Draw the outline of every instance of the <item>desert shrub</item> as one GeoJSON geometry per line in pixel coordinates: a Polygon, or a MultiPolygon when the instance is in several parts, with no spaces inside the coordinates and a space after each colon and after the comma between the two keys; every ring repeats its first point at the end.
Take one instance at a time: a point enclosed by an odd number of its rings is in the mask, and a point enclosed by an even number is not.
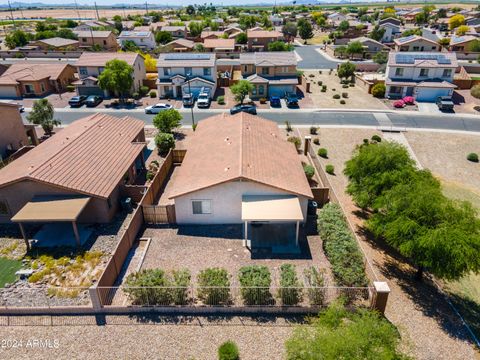
{"type": "Polygon", "coordinates": [[[278,295],[281,300],[283,305],[296,305],[302,301],[302,293],[301,284],[297,277],[295,265],[289,264],[284,264],[280,266],[280,287],[278,291],[278,295]]]}
{"type": "Polygon", "coordinates": [[[271,277],[269,269],[266,266],[252,265],[243,267],[239,271],[239,280],[241,287],[241,295],[246,305],[267,305],[272,303],[272,297],[270,291],[271,277]]]}
{"type": "Polygon", "coordinates": [[[326,92],[327,88],[327,86],[325,85],[323,85],[321,91],[322,92],[326,92]]]}
{"type": "Polygon", "coordinates": [[[181,270],[176,270],[172,271],[173,283],[174,288],[172,290],[172,298],[175,305],[185,305],[188,301],[188,286],[190,285],[191,277],[190,273],[186,268],[181,270]]]}
{"type": "Polygon", "coordinates": [[[169,305],[173,302],[173,298],[171,290],[172,283],[164,270],[158,269],[145,269],[138,272],[130,274],[127,278],[124,290],[135,305],[169,305]]]}
{"type": "Polygon", "coordinates": [[[320,141],[318,137],[317,137],[313,139],[313,143],[316,145],[320,145],[320,141]]]}
{"type": "Polygon", "coordinates": [[[74,92],[75,90],[75,86],[73,85],[67,85],[66,87],[66,91],[69,92],[74,92]]]}
{"type": "Polygon", "coordinates": [[[146,176],[146,180],[149,181],[153,180],[153,179],[155,175],[153,172],[149,171],[147,171],[146,176]]]}
{"type": "Polygon", "coordinates": [[[318,130],[319,129],[315,126],[311,126],[310,129],[310,134],[312,135],[316,135],[318,130]]]}
{"type": "Polygon", "coordinates": [[[301,139],[299,137],[293,136],[289,136],[291,137],[288,137],[287,141],[293,143],[297,149],[298,150],[300,149],[301,145],[301,139]]]}
{"type": "Polygon", "coordinates": [[[333,175],[335,174],[334,166],[330,164],[328,164],[327,166],[326,164],[325,170],[328,174],[333,175]]]}
{"type": "Polygon", "coordinates": [[[324,275],[323,271],[319,271],[312,266],[309,268],[304,269],[304,273],[305,279],[307,283],[308,288],[307,292],[307,296],[311,305],[322,306],[325,302],[326,298],[325,287],[324,289],[325,283],[324,275]]]}
{"type": "Polygon", "coordinates": [[[173,134],[163,133],[158,133],[155,137],[155,143],[160,154],[164,154],[168,153],[169,150],[174,148],[175,146],[175,142],[173,134]]]}
{"type": "Polygon", "coordinates": [[[343,92],[342,95],[342,97],[346,99],[347,97],[348,99],[348,93],[347,92],[343,92]]]}
{"type": "Polygon", "coordinates": [[[223,105],[225,104],[225,100],[224,96],[218,96],[217,100],[218,104],[223,105]]]}
{"type": "Polygon", "coordinates": [[[314,74],[310,74],[308,75],[310,78],[314,78],[316,76],[314,74]]]}
{"type": "Polygon", "coordinates": [[[318,81],[318,85],[321,86],[323,85],[323,81],[318,81]]]}
{"type": "Polygon", "coordinates": [[[348,84],[344,84],[343,86],[342,84],[342,88],[347,89],[345,88],[349,88],[349,85],[348,84]]]}
{"type": "Polygon", "coordinates": [[[203,270],[199,273],[197,278],[198,284],[198,296],[206,305],[218,305],[228,303],[230,297],[229,286],[230,288],[230,283],[227,270],[220,268],[208,268],[203,270]]]}
{"type": "Polygon", "coordinates": [[[371,139],[373,141],[377,142],[381,142],[382,140],[380,136],[376,134],[372,136],[371,139]]]}
{"type": "Polygon", "coordinates": [[[140,99],[141,96],[140,95],[138,92],[134,92],[132,95],[132,98],[136,100],[140,99]]]}
{"type": "Polygon", "coordinates": [[[364,138],[363,141],[363,145],[369,145],[370,142],[369,139],[364,138]]]}
{"type": "Polygon", "coordinates": [[[381,83],[378,83],[374,85],[371,90],[371,94],[375,97],[379,98],[383,98],[385,95],[386,89],[385,85],[381,83]]]}
{"type": "Polygon", "coordinates": [[[318,220],[318,231],[322,240],[325,253],[331,264],[333,273],[338,286],[360,287],[368,285],[364,267],[364,260],[357,243],[346,221],[341,208],[336,204],[330,203],[325,205],[319,213],[318,220]]]}
{"type": "Polygon", "coordinates": [[[323,148],[319,148],[317,153],[318,153],[319,156],[323,158],[328,158],[328,154],[327,149],[323,148]]]}
{"type": "Polygon", "coordinates": [[[333,99],[340,99],[341,95],[340,97],[340,94],[334,94],[333,97],[333,99]]]}
{"type": "Polygon", "coordinates": [[[156,98],[157,96],[157,92],[153,90],[151,91],[150,92],[150,98],[156,98]]]}
{"type": "Polygon", "coordinates": [[[147,95],[149,91],[150,90],[148,86],[141,86],[139,90],[140,95],[143,96],[147,95]]]}
{"type": "Polygon", "coordinates": [[[336,89],[334,88],[332,88],[332,91],[336,91],[336,89]]]}
{"type": "Polygon", "coordinates": [[[349,87],[353,87],[356,85],[354,83],[350,83],[349,86],[349,87]]]}
{"type": "Polygon", "coordinates": [[[304,165],[304,171],[307,178],[310,179],[314,176],[315,172],[315,170],[313,166],[311,165],[304,165]]]}
{"type": "Polygon", "coordinates": [[[341,101],[340,99],[340,104],[345,105],[346,103],[346,101],[342,99],[341,101]]]}
{"type": "Polygon", "coordinates": [[[480,85],[476,85],[471,88],[471,95],[476,98],[480,99],[480,85]]]}
{"type": "Polygon", "coordinates": [[[467,156],[467,160],[471,161],[472,162],[479,162],[479,158],[477,153],[469,153],[467,156]]]}
{"type": "Polygon", "coordinates": [[[239,355],[239,351],[237,345],[232,341],[229,341],[225,342],[219,347],[218,352],[218,359],[221,360],[237,360],[240,358],[239,355]]]}

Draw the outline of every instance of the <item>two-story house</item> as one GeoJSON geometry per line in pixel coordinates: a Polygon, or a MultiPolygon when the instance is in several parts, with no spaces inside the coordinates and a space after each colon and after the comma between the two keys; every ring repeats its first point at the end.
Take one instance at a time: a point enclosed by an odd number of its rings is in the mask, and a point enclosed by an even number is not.
{"type": "Polygon", "coordinates": [[[98,85],[98,76],[104,69],[108,61],[115,59],[123,60],[133,68],[133,83],[131,92],[138,92],[140,87],[143,85],[143,81],[146,77],[146,70],[144,60],[142,56],[136,53],[125,53],[121,52],[112,54],[110,53],[84,52],[77,61],[76,65],[79,78],[79,80],[73,83],[76,87],[77,95],[98,95],[104,97],[110,97],[112,94],[107,91],[102,90],[98,85]]]}
{"type": "MultiPolygon", "coordinates": [[[[480,40],[480,38],[470,35],[466,35],[462,36],[452,36],[450,39],[449,51],[451,51],[464,54],[471,52],[471,46],[475,43],[480,40]]],[[[458,58],[462,58],[459,55],[458,58]]]]}
{"type": "Polygon", "coordinates": [[[440,96],[451,96],[456,87],[453,83],[453,79],[455,71],[458,66],[457,58],[455,53],[440,52],[391,52],[387,63],[385,84],[386,86],[386,97],[393,99],[409,96],[415,97],[417,101],[433,102],[440,96]]]}
{"type": "Polygon", "coordinates": [[[268,44],[272,42],[282,40],[284,35],[278,31],[253,30],[247,30],[247,47],[249,51],[268,51],[268,44]]]}
{"type": "Polygon", "coordinates": [[[384,19],[380,20],[378,24],[380,28],[385,30],[381,40],[382,43],[389,43],[393,42],[394,39],[400,36],[401,32],[400,28],[401,24],[400,20],[393,18],[386,18],[388,19],[384,19]]]}
{"type": "Polygon", "coordinates": [[[286,91],[296,93],[296,86],[298,85],[297,68],[297,60],[294,52],[256,52],[252,53],[240,53],[240,65],[242,78],[249,81],[254,87],[251,98],[259,98],[271,96],[276,96],[283,97],[286,91]]]}
{"type": "Polygon", "coordinates": [[[440,45],[434,41],[421,36],[415,35],[394,39],[395,51],[408,52],[424,51],[428,52],[433,51],[440,51],[440,45]]]}
{"type": "Polygon", "coordinates": [[[212,97],[215,93],[217,85],[217,78],[216,55],[213,53],[161,53],[157,61],[158,75],[157,86],[159,98],[169,97],[174,98],[180,97],[185,93],[191,92],[194,96],[198,96],[202,88],[208,88],[212,97]]]}
{"type": "Polygon", "coordinates": [[[129,41],[133,42],[138,47],[143,50],[151,50],[155,49],[156,45],[155,39],[153,33],[150,31],[122,31],[118,37],[118,41],[121,47],[124,47],[125,43],[129,41]]]}
{"type": "Polygon", "coordinates": [[[177,38],[186,38],[187,34],[187,30],[186,26],[172,26],[166,25],[168,26],[163,26],[161,27],[161,31],[168,32],[174,39],[177,38]]]}
{"type": "Polygon", "coordinates": [[[97,46],[104,50],[116,51],[118,48],[118,44],[115,36],[112,31],[74,31],[78,38],[80,48],[90,48],[94,46],[97,46]]]}

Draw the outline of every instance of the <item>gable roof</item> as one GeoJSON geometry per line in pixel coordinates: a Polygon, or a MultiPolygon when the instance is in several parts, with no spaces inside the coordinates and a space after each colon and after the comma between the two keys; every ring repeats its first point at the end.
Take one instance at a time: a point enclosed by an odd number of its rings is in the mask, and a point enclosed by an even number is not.
{"type": "Polygon", "coordinates": [[[105,52],[83,52],[75,64],[77,67],[82,66],[94,66],[103,67],[109,60],[117,59],[126,61],[129,65],[134,66],[137,57],[141,57],[139,54],[131,52],[117,52],[113,53],[105,52]]]}
{"type": "Polygon", "coordinates": [[[202,31],[200,36],[203,40],[204,39],[208,37],[213,36],[218,38],[224,35],[224,31],[209,31],[203,30],[205,31],[202,31]]]}
{"type": "Polygon", "coordinates": [[[417,67],[435,67],[456,69],[458,65],[457,57],[455,52],[398,52],[390,51],[388,59],[388,66],[417,67]]]}
{"type": "Polygon", "coordinates": [[[173,40],[172,41],[164,45],[165,46],[174,45],[172,44],[177,44],[186,48],[194,48],[195,44],[195,42],[187,39],[181,38],[173,40]]]}
{"type": "Polygon", "coordinates": [[[240,53],[240,64],[253,64],[257,66],[264,65],[274,66],[272,65],[280,66],[297,66],[297,59],[295,53],[292,51],[287,51],[285,52],[262,52],[240,53]]]}
{"type": "Polygon", "coordinates": [[[36,81],[44,79],[56,80],[67,67],[71,67],[71,65],[63,63],[48,63],[50,64],[43,63],[24,62],[20,63],[13,63],[0,77],[0,85],[16,85],[20,81],[36,81]]]}
{"type": "Polygon", "coordinates": [[[438,45],[438,43],[434,41],[418,35],[410,35],[410,36],[394,39],[394,43],[397,45],[403,45],[418,41],[423,41],[428,42],[433,44],[438,45]]]}
{"type": "Polygon", "coordinates": [[[36,42],[44,43],[44,44],[55,47],[60,47],[73,45],[78,44],[78,40],[67,39],[59,37],[53,37],[53,38],[37,40],[36,42]]]}
{"type": "Polygon", "coordinates": [[[241,112],[233,116],[224,113],[211,117],[200,122],[197,127],[181,166],[179,167],[176,181],[170,199],[226,182],[242,179],[259,183],[293,194],[312,198],[312,193],[304,173],[300,159],[293,144],[286,141],[281,134],[275,122],[241,112]]]}
{"type": "Polygon", "coordinates": [[[470,35],[466,35],[462,36],[452,36],[450,40],[450,45],[457,45],[467,43],[472,41],[477,40],[477,37],[470,35]]]}
{"type": "Polygon", "coordinates": [[[235,40],[233,39],[212,39],[208,38],[204,40],[204,47],[208,49],[222,49],[233,50],[235,47],[235,40]]]}
{"type": "Polygon", "coordinates": [[[214,67],[215,65],[216,55],[213,53],[160,53],[157,62],[157,68],[166,67],[214,67]]]}
{"type": "Polygon", "coordinates": [[[278,38],[282,37],[282,33],[281,33],[278,31],[254,30],[252,31],[251,29],[247,31],[247,38],[278,38]]]}
{"type": "Polygon", "coordinates": [[[74,31],[72,32],[78,36],[78,37],[89,38],[107,38],[114,34],[110,31],[74,31]]]}
{"type": "Polygon", "coordinates": [[[144,123],[140,120],[129,117],[125,117],[121,119],[105,114],[95,114],[76,121],[16,160],[0,170],[0,187],[22,180],[30,180],[49,184],[54,186],[81,193],[102,198],[108,198],[133,162],[143,150],[145,143],[134,142],[135,138],[143,129],[144,123]]]}

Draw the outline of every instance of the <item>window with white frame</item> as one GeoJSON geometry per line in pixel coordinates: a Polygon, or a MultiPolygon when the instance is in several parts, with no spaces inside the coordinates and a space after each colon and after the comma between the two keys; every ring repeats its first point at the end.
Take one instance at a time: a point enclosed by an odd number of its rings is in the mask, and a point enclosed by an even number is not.
{"type": "Polygon", "coordinates": [[[427,77],[429,72],[428,69],[420,69],[420,77],[427,77]]]}
{"type": "Polygon", "coordinates": [[[191,76],[192,74],[192,68],[190,67],[185,67],[185,76],[191,76]]]}
{"type": "Polygon", "coordinates": [[[452,71],[452,69],[444,69],[443,73],[443,77],[449,77],[447,78],[451,77],[452,71]]]}
{"type": "Polygon", "coordinates": [[[169,76],[171,73],[171,69],[169,68],[163,68],[164,77],[165,76],[169,76]]]}
{"type": "Polygon", "coordinates": [[[203,72],[204,76],[210,76],[211,74],[211,68],[210,68],[206,67],[208,68],[203,68],[203,72]]]}
{"type": "Polygon", "coordinates": [[[192,200],[192,211],[194,215],[205,214],[211,214],[212,212],[212,200],[192,200]]]}
{"type": "Polygon", "coordinates": [[[395,76],[401,76],[399,77],[403,76],[404,70],[403,68],[396,68],[395,71],[395,76]]]}

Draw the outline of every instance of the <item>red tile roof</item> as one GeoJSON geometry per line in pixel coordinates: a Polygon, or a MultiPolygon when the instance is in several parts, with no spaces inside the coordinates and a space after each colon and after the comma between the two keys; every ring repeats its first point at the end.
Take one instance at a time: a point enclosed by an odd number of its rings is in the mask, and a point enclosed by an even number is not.
{"type": "Polygon", "coordinates": [[[222,113],[200,122],[190,143],[185,157],[178,171],[178,175],[171,194],[171,199],[176,197],[222,183],[239,179],[245,179],[273,187],[286,192],[311,198],[312,193],[301,164],[300,158],[296,152],[294,145],[286,141],[280,133],[276,123],[259,117],[244,113],[239,113],[233,116],[222,113]]]}
{"type": "Polygon", "coordinates": [[[31,180],[49,184],[62,188],[101,198],[107,198],[122,179],[128,169],[144,148],[145,143],[133,142],[144,127],[144,123],[140,120],[129,117],[120,119],[106,114],[95,114],[74,122],[61,131],[0,170],[0,187],[22,180],[31,180]]]}

